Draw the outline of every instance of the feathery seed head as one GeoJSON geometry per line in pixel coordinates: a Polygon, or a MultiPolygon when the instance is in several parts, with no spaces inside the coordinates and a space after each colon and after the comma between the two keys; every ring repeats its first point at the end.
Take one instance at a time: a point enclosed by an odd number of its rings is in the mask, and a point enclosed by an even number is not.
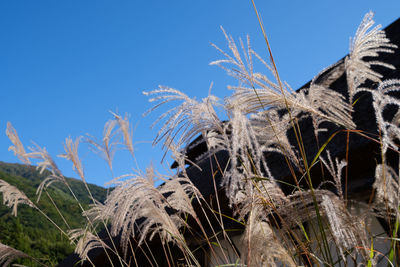
{"type": "Polygon", "coordinates": [[[29,158],[26,153],[23,145],[19,138],[17,131],[15,129],[10,122],[7,122],[7,126],[6,133],[7,136],[14,145],[9,147],[8,151],[13,151],[16,156],[23,162],[26,164],[31,164],[29,158]]]}
{"type": "Polygon", "coordinates": [[[373,18],[373,12],[369,12],[365,16],[358,29],[354,38],[350,43],[350,53],[348,57],[346,57],[345,62],[349,95],[349,103],[352,104],[354,95],[360,91],[359,87],[368,79],[375,82],[381,82],[382,75],[372,69],[372,66],[377,65],[392,69],[394,69],[394,66],[377,60],[373,61],[365,61],[365,57],[378,57],[380,53],[394,53],[394,49],[398,47],[390,42],[390,41],[386,36],[385,32],[381,30],[381,25],[378,25],[371,29],[374,23],[373,18]]]}
{"type": "Polygon", "coordinates": [[[0,180],[0,193],[2,193],[3,197],[3,204],[12,209],[12,215],[17,216],[17,208],[19,204],[23,204],[27,205],[31,207],[35,207],[35,206],[26,195],[17,188],[13,186],[2,180],[0,180]]]}
{"type": "Polygon", "coordinates": [[[75,251],[83,261],[88,260],[88,255],[89,251],[93,249],[98,248],[110,249],[110,247],[106,244],[97,236],[93,234],[86,228],[84,229],[74,229],[69,231],[68,233],[71,243],[76,243],[75,251]]]}
{"type": "Polygon", "coordinates": [[[82,137],[78,137],[74,143],[70,137],[67,137],[65,141],[64,148],[66,153],[58,155],[60,157],[65,158],[73,163],[73,168],[82,180],[86,183],[82,164],[79,158],[78,153],[78,149],[79,143],[82,137]]]}
{"type": "Polygon", "coordinates": [[[0,265],[3,266],[9,266],[15,259],[20,258],[29,258],[29,255],[28,255],[23,252],[8,246],[1,243],[0,244],[0,265]]]}

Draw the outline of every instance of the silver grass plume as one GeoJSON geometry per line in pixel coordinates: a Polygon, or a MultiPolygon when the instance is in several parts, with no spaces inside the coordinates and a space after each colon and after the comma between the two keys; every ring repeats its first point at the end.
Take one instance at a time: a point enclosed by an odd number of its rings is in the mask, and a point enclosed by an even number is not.
{"type": "MultiPolygon", "coordinates": [[[[297,225],[299,223],[307,221],[308,219],[312,219],[316,217],[314,204],[313,193],[309,190],[305,191],[296,191],[292,194],[288,196],[288,202],[284,206],[279,207],[279,211],[282,216],[288,216],[287,221],[288,223],[293,222],[293,225],[297,225]],[[302,213],[297,211],[302,210],[302,213]]],[[[314,190],[315,200],[318,204],[322,202],[322,196],[326,194],[334,194],[329,191],[325,190],[317,189],[314,190]]]]}
{"type": "MultiPolygon", "coordinates": [[[[318,205],[320,214],[326,221],[326,226],[330,231],[320,230],[331,234],[329,235],[333,240],[333,244],[339,249],[339,253],[344,261],[347,254],[358,255],[367,257],[364,248],[368,248],[368,239],[366,234],[364,217],[354,216],[348,212],[344,202],[338,197],[330,191],[318,189],[312,191],[298,191],[287,197],[287,201],[276,207],[276,212],[280,217],[284,223],[282,228],[290,231],[307,222],[311,222],[316,221],[318,217],[315,205],[318,205]]],[[[317,235],[319,231],[310,233],[317,235]]]]}
{"type": "MultiPolygon", "coordinates": [[[[153,184],[153,177],[148,177],[140,175],[132,175],[131,177],[127,177],[123,180],[113,180],[116,187],[110,194],[105,202],[104,206],[96,206],[93,214],[97,213],[97,219],[101,218],[107,220],[111,223],[111,234],[114,235],[120,234],[122,238],[121,242],[124,250],[128,250],[128,243],[130,238],[140,236],[138,243],[140,244],[147,238],[152,239],[155,234],[158,234],[163,242],[175,242],[181,248],[185,247],[184,240],[179,230],[180,226],[185,225],[182,214],[189,214],[195,217],[196,215],[191,204],[191,197],[198,197],[199,192],[186,177],[174,177],[158,188],[153,184]],[[177,212],[171,213],[167,212],[170,208],[177,212]],[[139,219],[143,220],[138,224],[139,219]]],[[[146,175],[153,175],[153,172],[147,172],[146,175]]]]}
{"type": "Polygon", "coordinates": [[[335,162],[334,163],[332,159],[329,151],[327,151],[327,160],[322,157],[320,157],[320,159],[327,169],[333,178],[334,182],[334,186],[335,186],[340,199],[343,199],[343,195],[342,182],[341,183],[342,177],[342,171],[345,166],[347,166],[347,162],[344,159],[339,162],[339,158],[335,158],[335,162]]]}
{"type": "MultiPolygon", "coordinates": [[[[262,209],[266,219],[271,214],[273,217],[275,210],[288,205],[289,200],[277,183],[271,179],[263,178],[259,181],[253,180],[252,185],[254,189],[252,195],[249,195],[248,192],[242,191],[238,192],[239,196],[236,196],[237,201],[235,203],[238,208],[237,212],[239,220],[244,220],[250,213],[254,211],[255,207],[262,209]]],[[[259,212],[261,210],[256,210],[259,212]]]]}
{"type": "MultiPolygon", "coordinates": [[[[295,227],[305,222],[316,218],[317,216],[315,209],[313,196],[312,192],[308,190],[309,191],[295,191],[294,193],[287,196],[287,200],[283,202],[281,206],[277,206],[277,212],[284,222],[285,222],[284,227],[290,229],[295,227]]],[[[325,194],[332,194],[331,192],[324,190],[314,189],[315,200],[317,204],[320,204],[322,200],[322,196],[325,194]]]]}
{"type": "Polygon", "coordinates": [[[315,117],[320,121],[330,121],[348,128],[355,128],[350,115],[352,108],[349,104],[345,103],[343,96],[337,93],[332,90],[328,90],[322,86],[313,84],[305,95],[305,91],[297,93],[292,91],[290,87],[285,84],[283,89],[275,82],[271,81],[266,75],[254,72],[253,63],[253,55],[272,73],[275,80],[279,80],[275,72],[255,51],[251,49],[249,38],[247,40],[247,50],[240,39],[240,42],[245,60],[242,59],[241,54],[232,37],[227,35],[224,31],[232,56],[215,46],[226,58],[209,63],[212,65],[217,65],[228,71],[228,73],[239,80],[239,86],[229,86],[230,89],[234,90],[234,94],[230,97],[226,106],[227,109],[239,109],[246,114],[264,111],[271,108],[290,109],[294,116],[301,112],[306,112],[315,117]],[[232,69],[225,67],[225,64],[230,64],[232,69]]]}
{"type": "Polygon", "coordinates": [[[239,81],[239,86],[235,87],[230,86],[229,88],[235,91],[234,95],[228,100],[226,108],[231,109],[235,108],[241,110],[246,113],[253,113],[259,110],[264,110],[277,101],[279,102],[282,99],[280,86],[276,83],[272,81],[264,74],[254,72],[253,57],[254,56],[271,72],[274,79],[277,80],[277,77],[273,69],[251,48],[249,36],[247,39],[247,49],[240,38],[240,41],[242,53],[240,52],[232,36],[227,35],[225,31],[222,29],[232,55],[229,54],[215,45],[212,45],[226,58],[211,62],[210,65],[216,65],[227,71],[227,74],[235,78],[239,81]],[[227,67],[224,65],[229,65],[233,67],[227,67]],[[241,58],[243,53],[244,60],[241,58]],[[262,88],[262,90],[256,88],[262,88]]]}
{"type": "Polygon", "coordinates": [[[30,159],[35,159],[40,161],[37,165],[37,169],[39,169],[41,174],[47,169],[52,173],[42,181],[38,187],[36,193],[38,196],[37,201],[39,201],[41,196],[42,191],[53,183],[53,182],[58,181],[65,183],[65,179],[58,168],[54,161],[48,153],[46,149],[38,146],[36,143],[34,147],[29,147],[30,153],[26,153],[24,148],[19,138],[16,130],[12,126],[8,121],[6,133],[9,139],[13,142],[14,146],[10,146],[9,150],[12,150],[26,165],[31,163],[30,159]]]}
{"type": "Polygon", "coordinates": [[[254,178],[267,176],[268,178],[272,178],[264,158],[263,149],[257,140],[257,136],[248,118],[238,110],[233,110],[230,124],[232,133],[229,141],[225,144],[230,156],[230,168],[224,175],[223,180],[223,184],[226,189],[226,192],[231,203],[229,204],[235,204],[241,201],[241,199],[236,198],[242,194],[251,195],[253,191],[252,180],[254,178]],[[241,194],[237,194],[241,191],[241,194]]]}
{"type": "Polygon", "coordinates": [[[90,231],[86,228],[84,229],[75,229],[68,231],[68,235],[70,240],[72,244],[76,244],[75,249],[75,251],[83,261],[90,260],[88,256],[89,251],[96,248],[109,249],[111,248],[106,244],[96,235],[95,235],[90,231]]]}
{"type": "Polygon", "coordinates": [[[126,114],[124,118],[119,115],[115,113],[111,112],[113,115],[115,119],[118,124],[119,128],[122,133],[125,146],[134,157],[134,149],[132,139],[132,130],[130,125],[128,116],[126,114]]]}
{"type": "Polygon", "coordinates": [[[399,182],[398,184],[399,175],[389,166],[385,164],[377,164],[375,172],[375,179],[373,187],[376,191],[375,202],[378,206],[376,207],[383,206],[383,210],[386,210],[386,205],[390,209],[386,211],[396,214],[398,212],[399,202],[399,182]]]}
{"type": "Polygon", "coordinates": [[[269,222],[266,218],[265,213],[263,208],[255,205],[249,215],[247,222],[243,241],[246,245],[247,251],[246,259],[249,266],[269,266],[273,267],[278,266],[297,266],[292,257],[294,255],[294,251],[289,251],[284,247],[283,247],[281,242],[271,227],[269,222]]]}
{"type": "Polygon", "coordinates": [[[383,112],[388,105],[393,105],[397,106],[397,109],[400,110],[400,100],[392,96],[391,93],[400,91],[400,79],[394,79],[392,80],[386,80],[380,83],[376,90],[372,90],[362,89],[372,93],[373,101],[373,106],[379,130],[381,131],[382,153],[385,154],[388,148],[398,150],[398,147],[395,142],[396,139],[400,139],[400,128],[399,130],[400,122],[398,119],[398,115],[393,117],[392,120],[388,121],[384,119],[383,112]]]}
{"type": "Polygon", "coordinates": [[[301,112],[306,112],[310,114],[313,120],[313,124],[316,131],[320,131],[320,124],[325,121],[331,122],[349,129],[354,129],[356,126],[352,119],[351,115],[350,115],[353,110],[352,106],[345,102],[344,96],[337,92],[319,85],[313,84],[306,90],[302,90],[294,94],[295,102],[289,106],[294,108],[294,114],[301,112]]]}
{"type": "MultiPolygon", "coordinates": [[[[312,191],[309,190],[305,191],[298,191],[288,196],[288,201],[277,209],[279,214],[283,217],[288,224],[288,226],[292,225],[293,227],[302,223],[316,218],[317,216],[314,204],[318,204],[321,208],[322,215],[329,216],[332,218],[336,218],[336,222],[332,222],[329,218],[330,225],[332,223],[338,223],[343,224],[339,227],[344,231],[359,231],[361,230],[355,224],[355,219],[348,212],[343,202],[336,195],[329,191],[320,189],[316,189],[312,191]]],[[[361,235],[361,231],[358,243],[364,242],[364,235],[361,235]]]]}
{"type": "Polygon", "coordinates": [[[186,214],[190,214],[193,218],[197,218],[196,212],[193,208],[191,198],[193,197],[198,199],[201,198],[201,194],[199,190],[190,182],[190,180],[184,177],[176,177],[167,181],[161,186],[159,190],[161,194],[166,195],[166,200],[169,206],[177,210],[178,210],[178,215],[186,214]]]}
{"type": "Polygon", "coordinates": [[[153,123],[152,127],[162,122],[163,126],[159,130],[155,138],[153,143],[156,144],[162,140],[164,148],[168,149],[174,141],[179,148],[200,133],[204,133],[208,130],[214,129],[220,132],[223,130],[219,119],[213,107],[218,105],[218,98],[212,95],[205,98],[200,102],[194,99],[190,98],[185,94],[177,90],[171,88],[160,86],[160,90],[155,90],[148,92],[143,92],[144,95],[154,96],[148,100],[156,103],[153,107],[144,114],[145,115],[164,105],[173,101],[183,101],[180,105],[172,108],[165,112],[153,123]]]}
{"type": "Polygon", "coordinates": [[[36,192],[37,196],[37,202],[39,201],[43,190],[48,187],[55,182],[60,182],[64,184],[67,183],[64,177],[54,161],[47,151],[46,148],[42,148],[35,143],[35,147],[30,147],[31,152],[26,155],[32,158],[40,161],[37,164],[37,169],[39,169],[41,175],[45,170],[50,171],[50,175],[45,178],[39,185],[36,192]]]}
{"type": "MultiPolygon", "coordinates": [[[[363,248],[368,247],[369,244],[364,227],[365,223],[362,217],[356,216],[352,216],[347,210],[342,200],[331,192],[325,190],[315,189],[314,192],[308,191],[299,191],[287,196],[282,193],[276,192],[275,186],[270,187],[265,192],[261,192],[253,198],[253,202],[243,207],[247,209],[248,219],[246,229],[247,235],[252,234],[246,238],[253,237],[255,242],[271,242],[274,240],[263,240],[261,233],[249,233],[249,231],[257,231],[256,224],[251,225],[251,220],[257,220],[259,228],[268,229],[268,215],[278,214],[283,224],[283,228],[290,232],[295,228],[306,222],[311,222],[317,218],[317,214],[315,209],[315,205],[319,205],[321,214],[327,221],[327,226],[336,246],[338,247],[340,255],[344,260],[348,253],[355,255],[367,256],[363,248]],[[258,214],[257,217],[252,217],[258,214]]],[[[263,248],[263,252],[258,250],[259,246],[254,247],[258,253],[252,256],[256,258],[266,252],[263,248]]],[[[287,255],[294,255],[287,252],[287,255]]]]}
{"type": "Polygon", "coordinates": [[[322,86],[326,88],[330,88],[331,84],[333,83],[344,74],[346,70],[345,67],[344,61],[341,60],[325,68],[318,73],[312,80],[310,84],[313,85],[318,85],[322,86]]]}
{"type": "Polygon", "coordinates": [[[1,243],[0,244],[0,265],[6,267],[4,266],[9,266],[15,259],[22,258],[30,258],[30,256],[21,251],[18,250],[8,246],[1,243]]]}
{"type": "Polygon", "coordinates": [[[118,135],[116,129],[115,129],[118,123],[116,120],[110,120],[106,122],[103,131],[103,137],[101,141],[97,141],[94,137],[90,136],[87,137],[86,140],[91,146],[92,150],[100,155],[107,163],[111,171],[113,170],[113,166],[112,162],[116,151],[116,146],[119,142],[118,135]]]}
{"type": "Polygon", "coordinates": [[[352,111],[352,107],[344,101],[344,97],[335,91],[314,84],[310,89],[291,93],[284,96],[279,92],[272,91],[267,88],[261,88],[257,89],[245,87],[229,87],[236,91],[229,101],[229,107],[240,107],[244,113],[255,113],[270,108],[286,109],[287,104],[294,118],[301,113],[305,113],[311,115],[318,125],[324,121],[329,121],[350,129],[354,129],[355,125],[349,113],[352,111]]]}
{"type": "MultiPolygon", "coordinates": [[[[275,141],[271,127],[264,126],[267,122],[261,120],[261,122],[254,119],[249,119],[238,110],[233,110],[230,122],[231,137],[225,145],[230,155],[230,168],[223,176],[223,183],[231,205],[236,205],[236,212],[242,220],[250,213],[254,205],[263,206],[265,214],[270,214],[275,206],[281,206],[285,203],[287,203],[287,199],[283,192],[270,173],[264,153],[267,151],[275,151],[270,148],[280,140],[275,141]],[[270,138],[264,139],[260,137],[263,133],[270,134],[270,138]]],[[[290,148],[287,149],[294,153],[290,148]]]]}
{"type": "Polygon", "coordinates": [[[66,159],[71,161],[73,164],[73,168],[82,180],[86,183],[82,164],[79,158],[78,153],[78,148],[81,137],[78,137],[74,143],[70,137],[67,137],[65,141],[64,148],[66,153],[58,155],[58,156],[66,159]]]}
{"type": "Polygon", "coordinates": [[[17,216],[17,208],[19,204],[24,204],[34,208],[36,207],[29,199],[26,195],[17,188],[13,186],[2,180],[0,180],[0,191],[3,195],[3,204],[12,209],[12,214],[13,216],[17,216]]]}
{"type": "Polygon", "coordinates": [[[364,16],[363,20],[357,30],[355,36],[350,43],[350,51],[349,56],[346,57],[345,62],[349,95],[349,103],[353,105],[353,98],[356,93],[359,92],[359,88],[367,79],[377,83],[381,82],[382,75],[371,68],[375,65],[377,65],[392,69],[396,68],[392,65],[377,60],[371,61],[364,61],[364,57],[378,57],[380,53],[394,53],[393,49],[398,47],[395,45],[390,43],[390,41],[386,36],[385,32],[381,29],[381,25],[378,25],[371,29],[374,24],[373,16],[373,12],[369,12],[364,16]]]}
{"type": "MultiPolygon", "coordinates": [[[[226,142],[229,138],[228,137],[226,134],[222,134],[218,132],[212,130],[206,132],[205,140],[206,140],[208,148],[212,151],[216,151],[222,149],[224,149],[226,146],[226,142]]],[[[227,127],[224,127],[224,129],[227,129],[227,127]]]]}
{"type": "Polygon", "coordinates": [[[9,147],[8,151],[13,151],[16,156],[23,162],[26,164],[31,164],[31,163],[28,156],[27,158],[26,152],[17,132],[10,122],[7,122],[6,134],[7,136],[14,145],[9,147]]]}
{"type": "Polygon", "coordinates": [[[291,127],[290,117],[286,112],[283,116],[279,115],[279,109],[272,108],[264,112],[260,112],[251,115],[250,120],[253,130],[257,136],[257,140],[261,145],[263,151],[268,152],[274,152],[282,154],[287,157],[300,168],[301,164],[298,159],[296,152],[293,147],[290,143],[287,133],[291,127]]]}
{"type": "Polygon", "coordinates": [[[105,212],[109,211],[104,204],[96,200],[95,199],[94,203],[89,205],[89,208],[82,212],[82,214],[88,221],[91,225],[96,225],[96,223],[108,223],[110,218],[113,216],[113,212],[107,213],[105,212]]]}
{"type": "Polygon", "coordinates": [[[185,164],[186,166],[186,161],[190,162],[192,164],[200,170],[202,169],[194,162],[188,159],[188,158],[185,153],[185,150],[178,150],[178,146],[174,143],[171,143],[169,150],[171,153],[171,155],[172,159],[176,161],[180,169],[185,176],[186,177],[187,177],[185,164]]]}
{"type": "Polygon", "coordinates": [[[239,50],[233,38],[225,32],[223,28],[221,28],[224,35],[227,41],[230,50],[232,54],[232,56],[218,47],[214,44],[211,44],[226,58],[211,62],[210,65],[216,65],[227,71],[228,75],[229,75],[235,78],[239,81],[240,86],[243,85],[248,86],[252,88],[259,87],[265,88],[269,88],[274,91],[280,92],[280,86],[276,83],[270,80],[266,75],[259,73],[254,73],[253,58],[254,55],[271,73],[275,80],[278,80],[275,72],[251,47],[250,43],[250,39],[247,35],[247,49],[240,38],[239,41],[241,46],[242,54],[239,50]],[[231,68],[225,67],[225,63],[234,66],[231,68]],[[241,53],[244,57],[244,61],[242,58],[241,53]]]}
{"type": "Polygon", "coordinates": [[[340,255],[345,262],[346,253],[350,253],[353,249],[359,255],[366,257],[365,248],[369,247],[366,232],[363,228],[365,226],[365,222],[360,220],[359,216],[353,216],[348,212],[344,202],[337,197],[331,194],[322,195],[321,206],[328,221],[328,225],[335,243],[339,250],[340,255]]]}

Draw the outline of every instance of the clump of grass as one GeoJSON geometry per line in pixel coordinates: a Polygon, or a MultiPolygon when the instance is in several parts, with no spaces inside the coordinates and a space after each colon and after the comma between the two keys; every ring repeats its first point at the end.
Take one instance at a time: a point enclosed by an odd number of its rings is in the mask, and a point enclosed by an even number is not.
{"type": "MultiPolygon", "coordinates": [[[[399,174],[385,161],[388,151],[399,151],[396,142],[400,139],[399,112],[389,121],[382,114],[388,104],[400,107],[400,101],[390,93],[400,91],[400,80],[381,81],[382,75],[371,67],[376,66],[393,69],[392,65],[375,59],[382,53],[393,53],[397,47],[388,40],[379,25],[373,28],[372,13],[367,13],[351,43],[350,53],[341,66],[336,65],[323,71],[313,79],[308,88],[294,93],[288,85],[281,82],[271,54],[270,64],[264,60],[251,48],[249,37],[238,46],[232,37],[223,32],[228,42],[229,53],[215,46],[225,58],[210,63],[221,67],[238,80],[238,85],[229,87],[234,93],[222,102],[213,95],[198,101],[177,90],[165,87],[145,93],[155,105],[151,112],[174,100],[180,103],[160,116],[153,126],[161,125],[154,142],[161,143],[165,149],[171,152],[177,163],[177,174],[164,177],[151,169],[115,178],[111,183],[115,186],[103,205],[92,198],[92,206],[87,211],[77,202],[88,222],[85,227],[64,232],[76,246],[76,253],[89,264],[96,265],[88,254],[93,248],[102,249],[111,265],[138,266],[142,263],[173,266],[177,263],[189,266],[215,265],[226,266],[313,266],[350,266],[358,264],[373,265],[383,261],[393,265],[400,261],[396,247],[399,211],[399,174]],[[374,187],[376,191],[375,200],[367,205],[347,198],[343,176],[348,164],[344,158],[332,158],[326,147],[339,131],[357,133],[357,126],[353,119],[355,97],[364,92],[371,94],[380,137],[375,140],[381,145],[382,162],[377,164],[374,187]],[[215,200],[208,200],[194,184],[189,172],[196,168],[200,176],[205,165],[212,175],[215,200]],[[309,119],[319,148],[310,164],[298,121],[309,119]],[[272,173],[270,154],[279,154],[289,169],[294,183],[289,184],[272,173]],[[392,233],[378,238],[371,230],[370,217],[388,218],[396,223],[392,233]],[[332,178],[313,185],[311,169],[320,164],[332,178]],[[333,80],[346,73],[348,90],[345,96],[329,87],[333,80]],[[190,159],[186,152],[200,143],[208,148],[200,158],[190,159]],[[385,239],[391,243],[388,251],[376,251],[376,240],[385,239]],[[253,60],[259,60],[272,74],[266,75],[255,71],[253,60]],[[229,120],[222,122],[215,111],[216,106],[223,108],[229,120]],[[219,153],[227,153],[229,160],[223,164],[219,160],[219,153]],[[98,232],[99,227],[103,227],[106,236],[101,238],[98,232]],[[229,228],[229,222],[240,225],[239,229],[229,228]],[[292,189],[288,193],[282,187],[283,182],[292,189]],[[379,83],[377,87],[366,87],[369,82],[379,83]],[[224,214],[225,206],[230,206],[231,214],[224,214]],[[195,143],[189,143],[198,135],[203,137],[195,143]],[[157,180],[164,182],[159,186],[154,185],[157,180]],[[222,196],[218,188],[224,188],[222,196]],[[322,79],[328,72],[330,77],[322,79]]],[[[103,156],[111,170],[115,147],[122,144],[135,158],[130,125],[128,119],[113,113],[114,118],[105,124],[103,140],[87,139],[87,143],[103,156]]],[[[68,183],[46,151],[38,146],[26,152],[14,128],[8,123],[7,134],[14,145],[9,148],[26,164],[39,159],[38,168],[50,170],[51,175],[39,185],[37,194],[55,182],[68,183]]],[[[12,208],[16,216],[17,204],[35,205],[26,196],[1,181],[0,186],[4,202],[12,208]]],[[[79,138],[74,142],[67,137],[63,157],[70,160],[91,196],[78,155],[79,138]]],[[[5,246],[0,251],[0,260],[27,255],[5,246]]]]}

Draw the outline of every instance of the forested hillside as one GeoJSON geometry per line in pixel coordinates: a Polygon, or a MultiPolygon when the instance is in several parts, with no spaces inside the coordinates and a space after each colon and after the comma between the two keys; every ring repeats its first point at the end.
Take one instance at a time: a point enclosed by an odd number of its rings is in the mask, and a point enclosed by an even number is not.
{"type": "MultiPolygon", "coordinates": [[[[67,255],[74,251],[66,237],[61,234],[59,230],[42,215],[37,211],[27,206],[21,205],[18,208],[18,217],[11,216],[11,210],[0,202],[0,242],[22,251],[36,258],[45,259],[47,264],[51,266],[55,265],[67,255]]],[[[85,219],[81,215],[81,210],[77,202],[71,195],[66,186],[60,183],[54,183],[42,195],[40,200],[37,204],[39,208],[43,211],[58,225],[65,230],[83,227],[85,219]],[[64,217],[66,222],[61,217],[48,195],[50,195],[55,204],[64,217]]],[[[35,204],[37,199],[36,193],[36,189],[40,182],[50,174],[46,172],[40,174],[34,166],[30,166],[0,162],[0,179],[5,181],[23,191],[35,204]]],[[[67,178],[68,183],[85,209],[91,202],[89,195],[84,185],[81,181],[71,178],[67,178]]],[[[95,185],[89,185],[90,190],[94,198],[99,201],[104,202],[106,195],[106,189],[95,185]]],[[[30,266],[37,266],[29,259],[23,259],[17,262],[30,266]]]]}

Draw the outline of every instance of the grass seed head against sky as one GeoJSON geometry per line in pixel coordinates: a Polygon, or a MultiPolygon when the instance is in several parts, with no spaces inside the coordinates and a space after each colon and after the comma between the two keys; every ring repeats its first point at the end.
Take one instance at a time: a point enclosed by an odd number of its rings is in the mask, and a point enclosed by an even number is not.
{"type": "MultiPolygon", "coordinates": [[[[220,26],[235,38],[250,36],[252,46],[262,57],[267,58],[267,49],[251,1],[220,0],[216,1],[89,1],[1,1],[0,6],[0,89],[2,100],[0,107],[0,160],[10,162],[19,161],[7,149],[11,144],[5,134],[6,122],[10,121],[17,130],[25,146],[31,145],[31,140],[44,147],[55,157],[63,151],[64,138],[90,134],[101,139],[104,123],[113,117],[109,111],[117,112],[122,115],[128,113],[134,129],[133,135],[137,163],[142,171],[152,162],[160,172],[165,173],[171,159],[167,156],[164,165],[160,164],[162,154],[160,147],[152,148],[151,143],[156,134],[156,130],[151,130],[150,125],[161,111],[143,119],[142,114],[152,105],[141,92],[156,89],[158,85],[164,85],[180,90],[193,97],[200,99],[208,95],[210,85],[213,81],[211,93],[221,98],[230,94],[226,87],[237,83],[217,67],[207,65],[212,61],[223,57],[209,43],[214,43],[222,49],[228,50],[220,26]]],[[[375,12],[375,22],[385,27],[400,16],[400,1],[255,1],[262,18],[272,49],[281,79],[287,82],[293,89],[297,89],[311,79],[322,69],[342,58],[348,52],[349,37],[353,36],[365,13],[371,10],[375,12]]],[[[78,151],[85,168],[87,181],[101,185],[113,178],[105,161],[90,152],[83,143],[78,151]]],[[[138,168],[126,152],[120,151],[115,155],[114,165],[115,177],[138,168]]],[[[56,158],[57,163],[66,176],[78,177],[72,172],[71,164],[64,159],[56,158]]]]}

